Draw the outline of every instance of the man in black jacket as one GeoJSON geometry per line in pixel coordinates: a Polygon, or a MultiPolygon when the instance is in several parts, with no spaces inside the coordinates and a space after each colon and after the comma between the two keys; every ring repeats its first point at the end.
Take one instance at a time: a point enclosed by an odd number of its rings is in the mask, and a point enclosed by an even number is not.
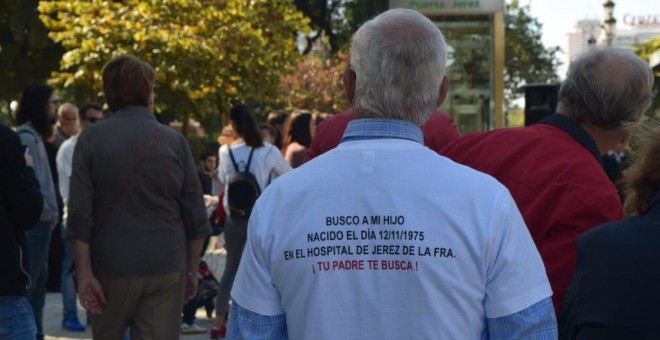
{"type": "Polygon", "coordinates": [[[32,309],[26,297],[26,289],[30,283],[30,279],[27,273],[27,261],[24,249],[24,231],[34,226],[38,220],[43,206],[43,201],[38,182],[31,167],[26,166],[26,161],[19,138],[16,134],[4,125],[0,125],[0,260],[0,320],[0,338],[35,338],[36,330],[32,309]]]}

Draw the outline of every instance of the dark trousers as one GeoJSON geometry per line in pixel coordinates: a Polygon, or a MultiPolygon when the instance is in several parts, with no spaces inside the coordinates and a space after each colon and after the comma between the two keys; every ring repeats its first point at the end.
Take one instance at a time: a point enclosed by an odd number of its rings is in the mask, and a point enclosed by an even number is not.
{"type": "Polygon", "coordinates": [[[195,317],[196,312],[198,308],[205,305],[205,300],[203,296],[198,295],[194,298],[185,304],[183,308],[183,313],[182,322],[191,325],[194,323],[195,317]]]}
{"type": "Polygon", "coordinates": [[[245,247],[247,236],[247,220],[239,220],[228,217],[225,223],[225,242],[227,253],[225,269],[219,285],[219,289],[216,301],[216,314],[218,319],[222,319],[227,311],[229,306],[230,294],[233,284],[240,262],[244,247],[245,247]]]}

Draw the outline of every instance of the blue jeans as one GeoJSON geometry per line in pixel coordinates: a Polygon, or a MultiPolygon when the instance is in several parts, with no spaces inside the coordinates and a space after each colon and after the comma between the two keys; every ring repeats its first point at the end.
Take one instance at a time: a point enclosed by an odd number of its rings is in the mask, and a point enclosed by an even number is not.
{"type": "Polygon", "coordinates": [[[31,340],[35,339],[36,331],[32,309],[26,297],[22,296],[0,296],[0,339],[7,340],[31,340]]]}
{"type": "Polygon", "coordinates": [[[43,311],[45,303],[45,298],[47,278],[48,255],[51,233],[51,224],[48,222],[39,221],[33,228],[25,232],[26,242],[26,250],[28,258],[28,266],[31,282],[27,295],[28,300],[31,304],[34,315],[34,320],[37,330],[36,340],[44,339],[43,326],[43,311]]]}
{"type": "Polygon", "coordinates": [[[63,312],[63,318],[66,319],[79,316],[77,314],[77,308],[76,295],[73,277],[70,270],[74,261],[74,257],[71,244],[71,241],[66,239],[66,222],[62,222],[62,229],[63,250],[64,250],[62,266],[61,285],[63,312]]]}

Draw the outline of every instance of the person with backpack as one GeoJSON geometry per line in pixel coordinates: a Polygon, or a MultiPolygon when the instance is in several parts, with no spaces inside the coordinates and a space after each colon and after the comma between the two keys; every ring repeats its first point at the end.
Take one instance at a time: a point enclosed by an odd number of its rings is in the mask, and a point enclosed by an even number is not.
{"type": "Polygon", "coordinates": [[[283,174],[292,169],[275,146],[263,141],[254,118],[244,104],[234,105],[230,112],[230,123],[236,134],[236,139],[232,144],[222,146],[219,151],[219,165],[218,176],[225,188],[223,200],[223,206],[226,213],[225,230],[225,241],[227,253],[225,270],[220,281],[219,290],[216,301],[216,320],[217,328],[212,329],[211,334],[212,338],[224,337],[226,330],[226,315],[232,287],[246,241],[247,233],[247,224],[253,205],[260,194],[270,182],[274,178],[283,174]]]}

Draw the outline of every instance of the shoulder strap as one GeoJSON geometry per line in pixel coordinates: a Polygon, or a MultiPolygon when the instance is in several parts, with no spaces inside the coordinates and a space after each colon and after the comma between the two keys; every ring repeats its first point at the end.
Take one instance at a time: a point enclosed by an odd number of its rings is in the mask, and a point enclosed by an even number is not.
{"type": "Polygon", "coordinates": [[[232,161],[233,166],[235,170],[235,172],[240,172],[239,168],[238,167],[237,162],[236,162],[233,154],[231,150],[231,146],[229,145],[227,145],[231,161],[232,161]]]}
{"type": "Polygon", "coordinates": [[[601,166],[603,166],[602,157],[598,148],[594,140],[580,125],[567,116],[559,114],[551,114],[544,119],[538,124],[545,124],[554,126],[564,131],[581,144],[592,153],[601,166]]]}
{"type": "MultiPolygon", "coordinates": [[[[236,172],[241,172],[235,159],[230,146],[228,146],[228,149],[231,160],[234,168],[236,172]]],[[[252,148],[250,152],[246,167],[244,171],[242,172],[249,172],[249,169],[254,151],[254,148],[252,148]]]]}
{"type": "Polygon", "coordinates": [[[251,162],[253,155],[255,149],[253,147],[250,152],[247,164],[245,170],[245,172],[249,172],[249,170],[251,162]]]}
{"type": "MultiPolygon", "coordinates": [[[[268,151],[264,157],[265,160],[273,150],[276,147],[273,145],[271,145],[271,147],[268,151]]],[[[272,181],[272,168],[271,171],[269,173],[268,181],[266,185],[267,187],[272,181]]]]}

